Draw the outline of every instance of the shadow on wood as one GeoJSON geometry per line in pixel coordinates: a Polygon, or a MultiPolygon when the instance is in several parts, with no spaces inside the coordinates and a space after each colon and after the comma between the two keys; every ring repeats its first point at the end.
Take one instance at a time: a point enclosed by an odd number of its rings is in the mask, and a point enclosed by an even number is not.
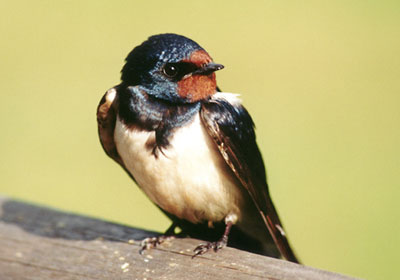
{"type": "Polygon", "coordinates": [[[327,279],[354,279],[349,277],[250,253],[231,248],[226,248],[217,253],[210,252],[205,255],[192,259],[192,250],[199,244],[200,240],[190,239],[176,239],[166,242],[156,249],[149,250],[143,256],[138,253],[140,240],[150,236],[156,236],[157,233],[129,227],[90,218],[79,216],[0,197],[0,267],[1,279],[184,279],[327,279]]]}

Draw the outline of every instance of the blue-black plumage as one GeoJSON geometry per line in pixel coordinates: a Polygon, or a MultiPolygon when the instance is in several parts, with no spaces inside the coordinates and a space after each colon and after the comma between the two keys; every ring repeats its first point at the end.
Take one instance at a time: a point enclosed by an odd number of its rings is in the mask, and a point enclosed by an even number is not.
{"type": "Polygon", "coordinates": [[[288,260],[298,262],[288,242],[283,228],[269,194],[264,164],[255,139],[254,124],[249,114],[236,95],[218,91],[215,72],[223,68],[221,64],[215,63],[206,51],[195,42],[183,36],[172,34],[162,34],[151,37],[130,53],[122,70],[121,83],[107,92],[98,106],[98,123],[100,140],[106,153],[121,165],[155,204],[163,210],[173,221],[173,227],[177,226],[190,236],[211,241],[195,248],[195,256],[212,249],[216,251],[227,245],[229,235],[229,245],[253,252],[277,257],[282,256],[288,260]],[[218,235],[223,236],[215,242],[218,235]]]}

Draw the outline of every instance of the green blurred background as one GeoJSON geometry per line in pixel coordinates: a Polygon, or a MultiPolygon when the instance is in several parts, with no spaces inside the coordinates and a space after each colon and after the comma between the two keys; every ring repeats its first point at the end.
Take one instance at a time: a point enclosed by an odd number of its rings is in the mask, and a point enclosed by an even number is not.
{"type": "Polygon", "coordinates": [[[172,32],[185,35],[195,40],[211,54],[216,62],[224,64],[226,68],[216,74],[223,91],[240,93],[257,126],[258,143],[266,161],[272,196],[283,220],[291,241],[303,262],[308,265],[368,279],[399,279],[398,264],[400,244],[399,200],[400,192],[400,1],[311,1],[33,1],[2,1],[1,6],[0,92],[1,98],[0,123],[0,175],[1,180],[0,193],[13,197],[73,212],[159,231],[165,230],[170,223],[158,209],[149,202],[117,164],[106,157],[98,141],[95,112],[98,102],[107,89],[118,83],[123,60],[130,50],[153,34],[172,32]]]}

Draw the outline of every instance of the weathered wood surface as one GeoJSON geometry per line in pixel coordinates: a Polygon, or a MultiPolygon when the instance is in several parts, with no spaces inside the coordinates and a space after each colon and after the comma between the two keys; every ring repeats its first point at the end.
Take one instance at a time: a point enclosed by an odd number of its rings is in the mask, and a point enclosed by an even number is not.
{"type": "Polygon", "coordinates": [[[138,254],[139,246],[139,240],[149,236],[154,236],[158,234],[90,218],[74,215],[5,198],[0,196],[0,280],[17,279],[201,279],[312,279],[324,280],[353,279],[349,277],[283,261],[261,256],[230,248],[226,248],[217,253],[212,252],[192,259],[192,251],[201,241],[192,239],[176,239],[169,241],[158,248],[150,250],[143,255],[138,254]],[[127,241],[136,240],[133,244],[127,241]]]}

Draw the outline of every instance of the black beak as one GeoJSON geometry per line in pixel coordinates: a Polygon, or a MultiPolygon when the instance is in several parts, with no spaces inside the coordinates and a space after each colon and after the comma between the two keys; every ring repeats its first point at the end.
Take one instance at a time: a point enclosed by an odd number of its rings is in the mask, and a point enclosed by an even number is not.
{"type": "Polygon", "coordinates": [[[205,65],[202,68],[198,69],[193,72],[192,71],[192,75],[208,75],[216,71],[223,69],[224,67],[223,65],[214,63],[209,63],[205,65]]]}

